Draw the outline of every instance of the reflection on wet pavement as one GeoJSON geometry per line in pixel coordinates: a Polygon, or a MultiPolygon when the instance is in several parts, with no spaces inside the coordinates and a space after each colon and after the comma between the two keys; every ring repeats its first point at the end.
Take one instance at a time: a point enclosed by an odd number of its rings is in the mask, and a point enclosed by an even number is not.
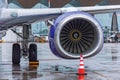
{"type": "MultiPolygon", "coordinates": [[[[79,60],[67,60],[58,58],[52,54],[52,53],[49,48],[48,43],[42,44],[38,43],[38,58],[40,65],[38,66],[29,66],[28,61],[28,59],[21,58],[21,64],[19,65],[12,65],[12,58],[11,50],[12,43],[3,43],[1,44],[0,45],[0,80],[78,80],[78,76],[76,75],[79,64],[79,60]]],[[[104,44],[102,51],[97,55],[91,58],[86,59],[84,60],[85,64],[86,71],[88,75],[85,76],[85,80],[119,80],[120,78],[119,73],[120,75],[120,68],[119,70],[120,64],[120,43],[116,44],[117,43],[112,43],[107,44],[104,44]]]]}
{"type": "Polygon", "coordinates": [[[117,47],[111,46],[111,51],[112,61],[117,61],[117,57],[118,51],[116,48],[117,47]]]}
{"type": "MultiPolygon", "coordinates": [[[[37,73],[37,67],[39,66],[29,66],[28,70],[27,68],[24,70],[19,69],[21,68],[20,65],[13,65],[12,68],[12,76],[13,74],[12,78],[15,79],[20,79],[25,80],[38,78],[37,77],[38,74],[37,73]]],[[[40,78],[42,75],[39,75],[40,78]]]]}

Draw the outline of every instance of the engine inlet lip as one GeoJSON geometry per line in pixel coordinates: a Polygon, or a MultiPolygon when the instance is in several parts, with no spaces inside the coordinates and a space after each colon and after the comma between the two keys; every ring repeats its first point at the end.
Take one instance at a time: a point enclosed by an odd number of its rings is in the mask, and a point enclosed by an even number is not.
{"type": "Polygon", "coordinates": [[[101,33],[97,33],[99,34],[98,38],[99,38],[98,42],[95,46],[95,49],[92,51],[88,53],[90,54],[83,55],[83,57],[87,57],[93,55],[93,53],[99,52],[99,49],[100,51],[103,43],[103,38],[102,33],[103,35],[101,28],[99,27],[101,27],[97,21],[95,21],[97,20],[92,17],[91,16],[82,14],[83,15],[79,14],[75,14],[77,15],[72,15],[67,17],[60,22],[57,27],[55,32],[54,36],[58,36],[55,38],[54,39],[55,46],[58,52],[64,57],[66,57],[74,59],[75,57],[75,59],[78,58],[79,60],[79,55],[71,55],[71,53],[69,53],[63,49],[60,43],[60,33],[62,29],[61,27],[65,25],[66,25],[67,22],[74,19],[83,19],[88,21],[89,22],[94,21],[95,23],[94,24],[92,23],[93,26],[98,26],[96,30],[101,33]]]}

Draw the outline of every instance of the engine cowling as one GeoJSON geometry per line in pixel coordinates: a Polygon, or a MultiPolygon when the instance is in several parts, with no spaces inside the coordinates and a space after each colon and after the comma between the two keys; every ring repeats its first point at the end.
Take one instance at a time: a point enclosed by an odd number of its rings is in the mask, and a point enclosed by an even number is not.
{"type": "Polygon", "coordinates": [[[83,53],[83,57],[86,58],[96,55],[101,49],[103,44],[103,33],[100,25],[94,17],[86,13],[82,12],[68,12],[70,13],[66,13],[60,16],[55,20],[54,25],[52,25],[50,29],[49,42],[50,47],[53,53],[57,56],[67,59],[79,59],[81,53],[82,55],[83,53]]]}

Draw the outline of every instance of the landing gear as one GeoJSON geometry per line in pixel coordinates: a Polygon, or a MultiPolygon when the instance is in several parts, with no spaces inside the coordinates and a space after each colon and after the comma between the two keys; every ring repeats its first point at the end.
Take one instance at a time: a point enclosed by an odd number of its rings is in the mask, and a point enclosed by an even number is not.
{"type": "Polygon", "coordinates": [[[15,64],[20,64],[20,59],[22,55],[25,59],[26,57],[29,58],[29,62],[37,62],[37,45],[35,44],[30,44],[29,49],[28,46],[29,32],[29,28],[32,26],[28,25],[23,25],[23,36],[19,35],[18,33],[13,30],[11,30],[23,39],[21,43],[21,47],[20,49],[20,44],[16,43],[17,44],[13,44],[12,57],[12,63],[15,64]]]}
{"type": "Polygon", "coordinates": [[[35,44],[30,44],[29,49],[29,60],[30,62],[33,61],[31,62],[37,61],[37,45],[35,44]]]}
{"type": "Polygon", "coordinates": [[[20,45],[16,43],[17,44],[13,44],[12,51],[12,63],[15,64],[19,64],[20,62],[20,56],[21,58],[20,54],[21,50],[20,49],[20,45]]]}

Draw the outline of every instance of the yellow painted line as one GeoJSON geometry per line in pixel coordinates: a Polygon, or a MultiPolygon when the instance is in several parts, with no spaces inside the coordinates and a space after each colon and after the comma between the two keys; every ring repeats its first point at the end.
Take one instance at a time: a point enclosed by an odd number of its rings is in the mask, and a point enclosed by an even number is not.
{"type": "Polygon", "coordinates": [[[29,65],[39,65],[39,61],[34,61],[36,62],[29,62],[29,65]]]}

